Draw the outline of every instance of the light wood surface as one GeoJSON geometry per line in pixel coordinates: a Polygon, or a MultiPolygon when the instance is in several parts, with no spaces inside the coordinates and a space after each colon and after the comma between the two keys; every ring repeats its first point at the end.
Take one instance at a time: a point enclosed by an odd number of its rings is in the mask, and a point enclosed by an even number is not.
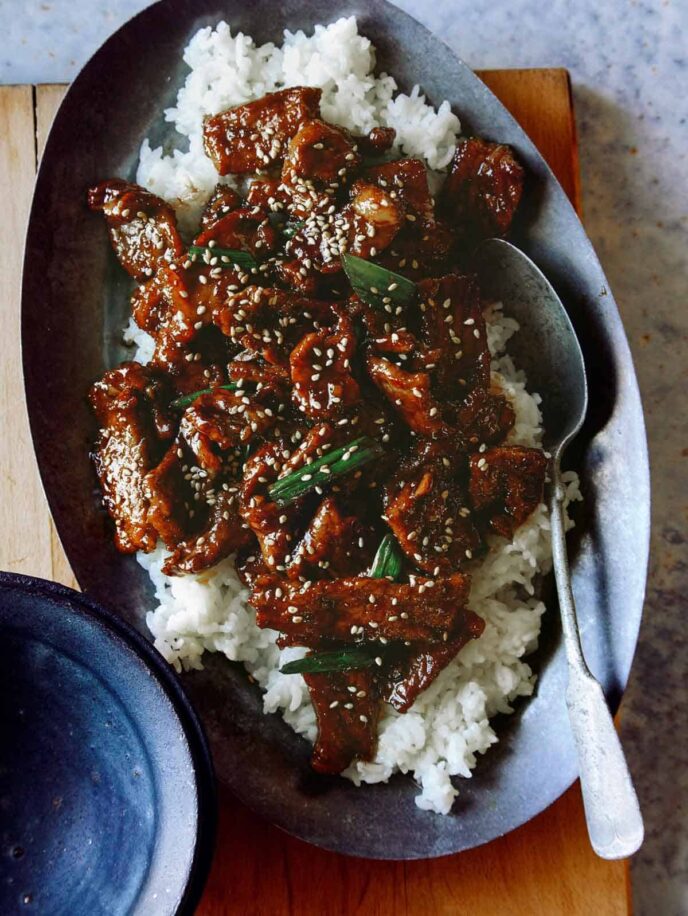
{"type": "MultiPolygon", "coordinates": [[[[352,859],[324,852],[292,838],[254,816],[226,793],[221,793],[218,845],[209,882],[198,912],[204,916],[238,913],[305,916],[369,916],[433,916],[437,914],[468,914],[482,916],[628,916],[630,905],[626,864],[605,862],[595,857],[588,844],[579,790],[577,785],[540,816],[518,830],[482,848],[443,859],[405,863],[352,859]]],[[[3,333],[0,355],[0,568],[49,578],[77,586],[51,522],[35,464],[25,411],[19,344],[19,303],[22,244],[35,170],[52,118],[65,89],[61,86],[0,87],[0,198],[4,207],[0,228],[0,303],[3,333]]],[[[568,77],[565,70],[482,71],[481,76],[524,126],[559,178],[572,200],[580,208],[575,130],[568,77]]]]}

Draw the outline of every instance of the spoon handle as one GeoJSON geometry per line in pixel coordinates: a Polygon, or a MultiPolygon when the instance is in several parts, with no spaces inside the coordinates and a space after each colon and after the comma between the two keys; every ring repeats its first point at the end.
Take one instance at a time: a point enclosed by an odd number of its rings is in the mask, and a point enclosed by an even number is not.
{"type": "Polygon", "coordinates": [[[637,797],[619,738],[600,685],[589,671],[583,655],[577,621],[566,550],[563,507],[564,491],[557,455],[552,472],[551,516],[553,560],[568,663],[568,681],[566,700],[572,732],[578,755],[580,778],[589,837],[594,850],[601,858],[616,859],[632,855],[642,844],[644,833],[643,821],[637,797]]]}

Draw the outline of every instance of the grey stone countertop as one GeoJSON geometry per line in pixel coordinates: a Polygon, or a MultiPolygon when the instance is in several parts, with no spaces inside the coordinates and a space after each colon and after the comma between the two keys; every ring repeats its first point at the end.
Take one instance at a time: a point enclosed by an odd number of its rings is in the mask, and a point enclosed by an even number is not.
{"type": "MultiPolygon", "coordinates": [[[[688,786],[688,719],[685,616],[688,609],[688,492],[685,485],[688,450],[686,399],[688,392],[688,179],[688,3],[683,0],[499,0],[490,4],[461,0],[400,0],[399,5],[441,36],[468,63],[476,68],[564,66],[572,74],[580,144],[585,224],[600,257],[621,310],[636,363],[645,407],[652,462],[654,507],[651,563],[644,623],[622,718],[623,739],[637,783],[647,827],[646,844],[634,860],[632,874],[635,913],[639,916],[673,916],[688,912],[688,840],[684,810],[688,786]]],[[[0,18],[6,36],[0,54],[0,83],[67,81],[115,27],[146,5],[143,0],[0,0],[0,18]]]]}

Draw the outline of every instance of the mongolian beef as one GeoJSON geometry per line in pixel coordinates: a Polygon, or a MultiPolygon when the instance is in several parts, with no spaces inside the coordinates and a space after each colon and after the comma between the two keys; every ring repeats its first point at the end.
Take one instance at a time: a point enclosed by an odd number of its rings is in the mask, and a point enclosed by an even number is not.
{"type": "Polygon", "coordinates": [[[459,142],[448,179],[434,201],[421,160],[389,158],[395,131],[379,127],[359,138],[320,119],[320,89],[290,88],[205,119],[204,148],[220,174],[244,176],[244,195],[221,183],[206,206],[197,235],[188,246],[180,236],[173,208],[146,190],[118,179],[106,180],[88,192],[90,209],[103,213],[117,259],[137,283],[132,299],[135,323],[153,337],[156,351],[149,365],[126,362],[94,384],[90,397],[100,428],[93,458],[119,551],[152,551],[160,539],[170,551],[163,571],[172,576],[200,573],[232,554],[261,626],[280,631],[279,645],[308,647],[308,655],[281,670],[305,675],[320,730],[312,758],[315,770],[332,774],[375,754],[378,714],[384,701],[404,713],[468,641],[480,637],[484,621],[467,608],[471,565],[480,561],[490,532],[509,538],[541,502],[547,460],[541,450],[504,443],[515,421],[510,401],[490,384],[490,359],[477,279],[470,272],[471,253],[480,239],[507,233],[521,196],[524,172],[508,147],[473,138],[459,142]]]}

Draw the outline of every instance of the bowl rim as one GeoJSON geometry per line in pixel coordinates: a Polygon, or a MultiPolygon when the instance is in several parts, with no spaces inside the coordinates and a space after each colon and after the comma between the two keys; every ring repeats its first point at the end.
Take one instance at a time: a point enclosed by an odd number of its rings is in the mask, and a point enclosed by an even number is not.
{"type": "Polygon", "coordinates": [[[182,895],[176,913],[181,914],[193,914],[207,881],[214,852],[217,833],[217,786],[214,768],[208,742],[201,722],[194,709],[180,680],[172,668],[148,641],[116,613],[82,593],[56,582],[20,573],[0,571],[0,593],[20,590],[39,600],[48,599],[59,603],[65,611],[75,616],[82,615],[123,642],[155,679],[170,703],[181,726],[191,758],[196,788],[197,828],[193,856],[182,895]]]}

